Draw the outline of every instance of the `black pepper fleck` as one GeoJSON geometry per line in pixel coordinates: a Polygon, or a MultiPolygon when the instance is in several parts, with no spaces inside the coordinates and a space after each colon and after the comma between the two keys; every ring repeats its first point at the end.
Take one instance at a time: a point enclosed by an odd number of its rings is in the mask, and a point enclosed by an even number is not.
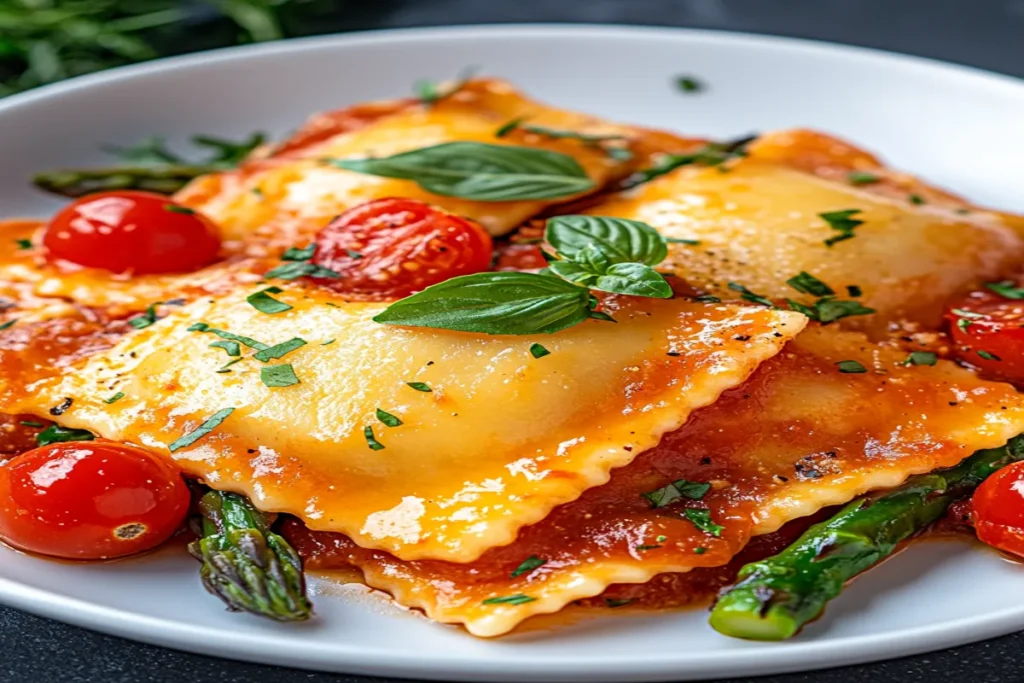
{"type": "Polygon", "coordinates": [[[49,409],[49,413],[54,416],[59,416],[65,413],[71,406],[73,402],[73,398],[69,397],[65,397],[63,401],[59,404],[49,409]]]}

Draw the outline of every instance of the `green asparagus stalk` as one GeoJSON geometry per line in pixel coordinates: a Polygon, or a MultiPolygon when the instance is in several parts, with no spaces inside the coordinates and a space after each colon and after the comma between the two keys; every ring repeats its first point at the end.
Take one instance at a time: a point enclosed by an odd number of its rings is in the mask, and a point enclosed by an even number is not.
{"type": "Polygon", "coordinates": [[[199,504],[202,537],[189,545],[190,553],[202,562],[201,577],[207,590],[222,599],[231,611],[244,611],[280,621],[298,621],[308,619],[312,613],[312,606],[306,594],[305,581],[299,556],[283,538],[269,530],[266,518],[244,497],[236,494],[210,490],[201,497],[199,504]]]}
{"type": "Polygon", "coordinates": [[[794,544],[775,556],[743,566],[738,575],[738,583],[722,592],[711,613],[710,625],[723,635],[756,640],[777,641],[792,637],[806,624],[820,616],[829,600],[839,595],[845,583],[892,553],[899,544],[943,516],[951,503],[971,493],[985,478],[1009,463],[1024,460],[1024,436],[1018,436],[1002,448],[978,451],[956,467],[913,477],[898,488],[854,501],[829,520],[810,527],[794,544]]]}

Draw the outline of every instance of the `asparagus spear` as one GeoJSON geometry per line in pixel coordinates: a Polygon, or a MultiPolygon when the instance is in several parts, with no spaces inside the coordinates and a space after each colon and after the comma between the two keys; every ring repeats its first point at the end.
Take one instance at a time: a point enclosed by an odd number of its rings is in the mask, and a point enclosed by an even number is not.
{"type": "Polygon", "coordinates": [[[188,546],[191,554],[202,562],[201,576],[206,589],[221,598],[231,611],[245,611],[280,621],[296,621],[308,619],[312,613],[312,606],[307,596],[300,558],[283,538],[269,530],[267,520],[245,497],[231,493],[210,490],[201,497],[198,508],[202,516],[202,537],[188,546]]]}
{"type": "Polygon", "coordinates": [[[956,467],[913,477],[899,488],[853,501],[832,518],[809,528],[794,544],[775,556],[746,565],[740,570],[737,583],[721,593],[711,613],[710,625],[722,634],[746,639],[775,641],[789,638],[822,613],[828,601],[839,595],[846,582],[892,553],[898,544],[940,518],[954,500],[966,496],[988,476],[1007,464],[1024,459],[1024,436],[1018,436],[1002,448],[978,451],[956,467]]]}
{"type": "Polygon", "coordinates": [[[78,197],[95,192],[117,190],[142,190],[165,194],[172,194],[200,175],[234,168],[267,140],[263,133],[254,133],[247,138],[239,142],[207,136],[194,136],[192,143],[209,151],[208,159],[198,162],[189,162],[168,149],[160,137],[150,137],[131,147],[105,146],[104,150],[121,158],[122,164],[111,167],[86,169],[64,169],[36,174],[33,178],[34,184],[41,189],[61,196],[78,197]]]}

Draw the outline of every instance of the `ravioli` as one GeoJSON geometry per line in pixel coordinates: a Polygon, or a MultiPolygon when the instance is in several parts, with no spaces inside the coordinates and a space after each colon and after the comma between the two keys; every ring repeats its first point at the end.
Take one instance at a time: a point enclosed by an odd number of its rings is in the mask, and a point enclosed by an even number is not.
{"type": "Polygon", "coordinates": [[[170,454],[187,474],[202,478],[215,488],[245,492],[261,510],[293,513],[315,529],[344,532],[364,546],[385,550],[405,559],[433,558],[468,563],[490,547],[511,543],[520,527],[543,519],[552,508],[607,480],[610,469],[626,464],[684,422],[692,410],[712,403],[722,391],[738,384],[802,328],[806,320],[796,313],[749,307],[634,298],[606,298],[604,308],[618,323],[592,320],[556,334],[518,337],[480,335],[381,325],[370,320],[385,304],[345,303],[332,293],[295,286],[275,296],[294,308],[274,315],[257,312],[246,300],[247,291],[191,304],[59,375],[28,383],[13,373],[5,376],[0,401],[7,412],[49,416],[49,409],[60,404],[59,423],[166,453],[170,444],[214,414],[234,410],[211,434],[170,454]],[[297,338],[306,342],[283,357],[262,364],[247,352],[232,366],[212,329],[246,337],[245,344],[271,346],[297,338]],[[291,386],[266,387],[260,373],[289,363],[300,382],[291,386]],[[529,349],[539,342],[550,354],[535,359],[529,349]],[[117,392],[125,395],[113,404],[104,401],[117,392]]]}
{"type": "Polygon", "coordinates": [[[421,200],[476,220],[495,235],[506,233],[556,201],[479,202],[427,193],[411,181],[371,176],[337,168],[323,162],[328,158],[381,157],[448,142],[463,141],[531,146],[561,152],[575,158],[599,187],[648,163],[652,153],[680,149],[693,142],[670,134],[610,123],[597,118],[531,102],[502,80],[480,79],[467,83],[454,94],[428,106],[411,99],[356,107],[353,111],[318,117],[275,153],[242,166],[239,170],[201,177],[180,192],[177,198],[213,218],[221,227],[227,239],[244,241],[249,253],[260,255],[307,240],[334,216],[359,203],[386,197],[403,197],[421,200]],[[518,119],[527,124],[575,134],[622,136],[613,143],[630,151],[627,155],[610,155],[603,147],[569,138],[563,139],[516,130],[499,139],[495,134],[505,124],[518,119]]]}
{"type": "Polygon", "coordinates": [[[893,322],[907,320],[931,328],[937,327],[944,304],[953,295],[970,285],[1002,275],[1024,257],[1024,242],[1015,231],[1022,219],[977,209],[909,177],[881,169],[871,155],[827,136],[798,131],[765,136],[752,146],[747,157],[720,167],[687,166],[599,204],[587,212],[644,221],[672,239],[697,240],[698,244],[675,243],[661,268],[675,273],[694,287],[725,298],[740,297],[728,284],[734,282],[771,299],[791,298],[810,305],[816,298],[796,291],[786,281],[803,270],[813,274],[845,299],[848,286],[861,288],[860,303],[877,311],[876,315],[845,319],[842,325],[882,332],[893,322]],[[851,237],[827,245],[827,241],[845,233],[832,227],[820,214],[855,210],[851,237]],[[858,185],[848,180],[850,171],[866,173],[858,185]]]}
{"type": "Polygon", "coordinates": [[[586,491],[578,500],[554,509],[545,520],[523,529],[514,544],[489,550],[470,565],[431,561],[403,562],[385,553],[360,548],[341,535],[308,533],[292,526],[289,534],[310,557],[307,568],[350,563],[362,570],[368,585],[390,592],[401,604],[423,609],[432,620],[462,624],[475,636],[501,636],[532,615],[555,612],[573,601],[602,593],[612,583],[645,583],[658,574],[724,565],[755,536],[774,532],[789,521],[850,500],[869,491],[897,486],[908,476],[954,465],[977,449],[997,447],[1024,430],[1024,401],[1010,385],[983,381],[951,362],[939,361],[934,367],[905,365],[907,353],[894,346],[870,343],[862,334],[810,326],[775,357],[765,362],[744,385],[730,390],[629,465],[614,471],[608,484],[586,491]],[[698,501],[677,493],[657,496],[664,505],[655,509],[645,496],[682,479],[711,486],[698,501]],[[865,373],[840,373],[839,361],[858,361],[865,373]]]}

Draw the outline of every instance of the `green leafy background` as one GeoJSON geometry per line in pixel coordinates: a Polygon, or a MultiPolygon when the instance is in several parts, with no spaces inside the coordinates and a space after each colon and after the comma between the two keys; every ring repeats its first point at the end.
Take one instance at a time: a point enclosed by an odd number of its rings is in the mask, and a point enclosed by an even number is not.
{"type": "Polygon", "coordinates": [[[342,27],[337,19],[346,2],[340,0],[0,0],[0,97],[71,77],[125,64],[205,49],[335,31],[342,27]]]}

